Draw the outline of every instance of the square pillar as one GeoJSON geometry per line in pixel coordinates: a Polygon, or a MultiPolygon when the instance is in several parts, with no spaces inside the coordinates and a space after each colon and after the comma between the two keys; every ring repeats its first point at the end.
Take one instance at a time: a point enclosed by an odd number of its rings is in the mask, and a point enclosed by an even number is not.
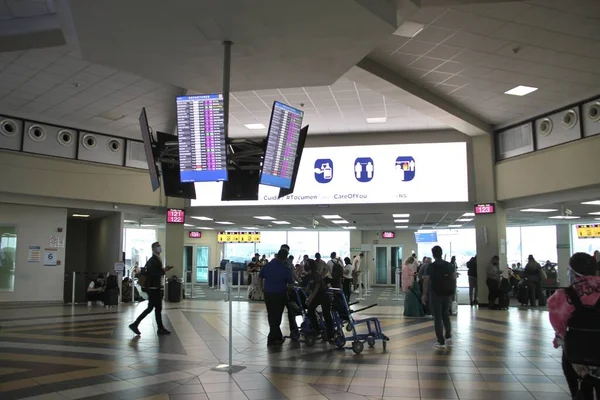
{"type": "Polygon", "coordinates": [[[499,265],[501,270],[507,268],[506,239],[506,217],[505,210],[498,204],[496,204],[496,213],[489,215],[479,215],[475,217],[478,282],[478,302],[483,305],[488,303],[487,273],[487,269],[490,264],[493,257],[497,255],[500,259],[499,265]]]}
{"type": "Polygon", "coordinates": [[[559,224],[556,226],[557,250],[557,263],[558,265],[557,270],[559,282],[559,286],[566,286],[569,284],[568,279],[567,268],[569,264],[569,260],[572,254],[572,230],[570,224],[559,224]]]}

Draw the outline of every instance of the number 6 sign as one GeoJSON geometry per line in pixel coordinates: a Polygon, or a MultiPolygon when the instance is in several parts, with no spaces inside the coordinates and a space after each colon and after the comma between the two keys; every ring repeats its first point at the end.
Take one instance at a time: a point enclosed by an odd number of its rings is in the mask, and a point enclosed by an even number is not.
{"type": "Polygon", "coordinates": [[[47,248],[45,249],[44,258],[44,266],[56,266],[57,264],[57,250],[55,249],[51,249],[47,248]]]}

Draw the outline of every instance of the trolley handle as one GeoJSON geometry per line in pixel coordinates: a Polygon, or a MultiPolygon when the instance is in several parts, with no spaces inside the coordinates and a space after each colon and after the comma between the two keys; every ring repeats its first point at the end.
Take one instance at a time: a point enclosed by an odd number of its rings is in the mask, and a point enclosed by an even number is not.
{"type": "Polygon", "coordinates": [[[354,301],[356,302],[349,303],[348,306],[352,306],[360,303],[358,302],[360,301],[354,301]]]}
{"type": "Polygon", "coordinates": [[[363,308],[356,310],[352,310],[351,313],[355,313],[363,311],[374,307],[378,305],[377,303],[375,304],[373,304],[363,308]]]}

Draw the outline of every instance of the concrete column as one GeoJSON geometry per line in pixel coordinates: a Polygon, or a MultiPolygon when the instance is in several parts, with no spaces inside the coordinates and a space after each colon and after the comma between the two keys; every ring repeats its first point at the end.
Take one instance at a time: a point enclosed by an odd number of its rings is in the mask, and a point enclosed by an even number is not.
{"type": "MultiPolygon", "coordinates": [[[[163,262],[165,266],[173,266],[173,269],[167,272],[166,277],[167,279],[174,275],[180,278],[183,278],[183,262],[184,236],[184,224],[168,224],[165,217],[165,235],[164,242],[162,245],[164,253],[163,256],[163,262]]],[[[184,209],[185,207],[184,199],[173,198],[167,198],[167,208],[177,208],[184,209]]],[[[165,299],[167,299],[168,295],[165,295],[165,299]]]]}
{"type": "Polygon", "coordinates": [[[564,286],[568,285],[567,268],[569,264],[569,260],[572,254],[572,232],[571,225],[567,224],[559,224],[556,226],[557,248],[557,257],[559,285],[564,286]]]}
{"type": "Polygon", "coordinates": [[[475,203],[495,203],[496,214],[475,216],[478,277],[478,301],[482,304],[487,304],[488,289],[486,284],[487,274],[487,269],[492,257],[497,255],[500,259],[500,269],[507,268],[506,249],[506,215],[503,206],[496,201],[495,165],[494,146],[494,141],[491,135],[473,137],[472,142],[473,174],[475,186],[475,203]]]}

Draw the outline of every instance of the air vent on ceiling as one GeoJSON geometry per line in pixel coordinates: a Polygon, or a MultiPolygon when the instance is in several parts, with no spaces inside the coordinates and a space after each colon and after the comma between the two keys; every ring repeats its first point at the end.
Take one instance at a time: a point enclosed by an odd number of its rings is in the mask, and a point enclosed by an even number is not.
{"type": "Polygon", "coordinates": [[[568,129],[570,129],[574,128],[577,124],[578,120],[578,116],[577,112],[571,109],[565,112],[562,117],[562,122],[564,126],[568,129]]]}
{"type": "Polygon", "coordinates": [[[109,151],[113,152],[111,153],[115,153],[119,152],[120,148],[121,148],[121,144],[118,140],[114,139],[110,139],[107,144],[109,151]]]}
{"type": "Polygon", "coordinates": [[[551,119],[547,118],[543,118],[539,123],[538,128],[539,133],[543,136],[549,136],[551,133],[553,128],[553,124],[551,119]]]}
{"type": "Polygon", "coordinates": [[[68,146],[72,145],[74,141],[72,132],[67,130],[60,130],[57,134],[57,139],[60,144],[64,146],[68,146]]]}
{"type": "Polygon", "coordinates": [[[38,125],[31,125],[28,131],[28,135],[33,141],[38,142],[45,140],[46,136],[46,132],[44,128],[38,125]]]}
{"type": "Polygon", "coordinates": [[[600,121],[600,102],[596,102],[592,104],[588,108],[587,112],[588,118],[595,122],[596,122],[600,121]]]}
{"type": "Polygon", "coordinates": [[[96,137],[92,134],[86,134],[82,139],[82,144],[86,149],[90,150],[96,147],[97,142],[96,137]]]}
{"type": "Polygon", "coordinates": [[[18,127],[16,121],[15,121],[11,119],[5,119],[0,122],[0,133],[8,137],[14,137],[18,132],[18,127]]]}

